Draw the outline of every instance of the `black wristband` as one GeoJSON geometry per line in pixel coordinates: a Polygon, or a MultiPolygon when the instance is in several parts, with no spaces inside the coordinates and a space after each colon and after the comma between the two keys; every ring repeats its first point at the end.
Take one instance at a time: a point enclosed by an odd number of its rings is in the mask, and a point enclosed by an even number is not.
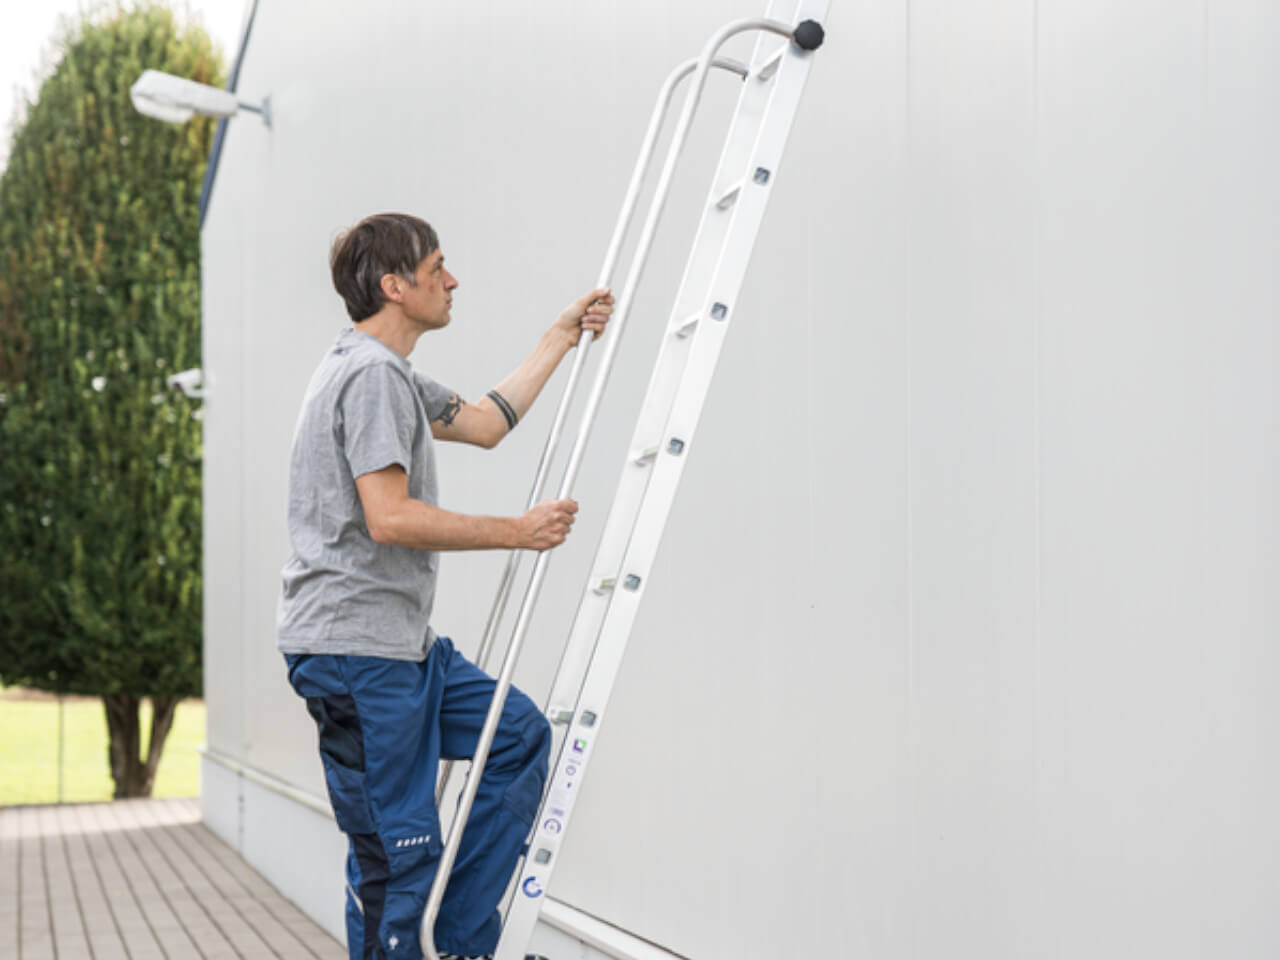
{"type": "Polygon", "coordinates": [[[514,409],[506,399],[495,389],[488,392],[487,395],[495,404],[503,415],[507,422],[509,431],[517,425],[519,418],[514,409]]]}

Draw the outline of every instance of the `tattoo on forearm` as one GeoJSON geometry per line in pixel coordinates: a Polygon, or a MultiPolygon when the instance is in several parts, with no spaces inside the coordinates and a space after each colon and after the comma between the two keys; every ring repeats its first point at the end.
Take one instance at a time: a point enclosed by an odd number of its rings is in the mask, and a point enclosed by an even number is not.
{"type": "Polygon", "coordinates": [[[465,403],[465,402],[458,394],[454,393],[449,399],[441,412],[435,419],[443,423],[446,427],[451,426],[465,403]]]}
{"type": "Polygon", "coordinates": [[[519,418],[511,404],[496,389],[488,392],[487,395],[495,404],[506,420],[509,430],[513,429],[518,422],[519,418]]]}

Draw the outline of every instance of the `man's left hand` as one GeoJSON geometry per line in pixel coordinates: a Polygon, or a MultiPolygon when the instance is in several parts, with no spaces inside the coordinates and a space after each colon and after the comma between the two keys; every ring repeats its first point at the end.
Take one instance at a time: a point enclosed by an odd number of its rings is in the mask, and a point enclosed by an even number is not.
{"type": "Polygon", "coordinates": [[[571,345],[576,345],[583,331],[588,330],[593,331],[596,340],[605,329],[616,301],[609,288],[600,288],[588,292],[571,303],[562,313],[556,322],[556,327],[568,337],[571,345]]]}

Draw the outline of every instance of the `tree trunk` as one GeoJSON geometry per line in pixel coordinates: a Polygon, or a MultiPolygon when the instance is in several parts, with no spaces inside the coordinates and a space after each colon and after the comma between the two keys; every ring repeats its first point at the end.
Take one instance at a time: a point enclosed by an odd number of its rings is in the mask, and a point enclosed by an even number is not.
{"type": "Polygon", "coordinates": [[[156,773],[167,737],[171,729],[179,697],[152,697],[152,724],[146,760],[141,759],[140,729],[138,713],[140,698],[127,694],[115,694],[103,696],[110,741],[109,752],[110,767],[115,786],[114,799],[149,797],[152,792],[156,773]]]}

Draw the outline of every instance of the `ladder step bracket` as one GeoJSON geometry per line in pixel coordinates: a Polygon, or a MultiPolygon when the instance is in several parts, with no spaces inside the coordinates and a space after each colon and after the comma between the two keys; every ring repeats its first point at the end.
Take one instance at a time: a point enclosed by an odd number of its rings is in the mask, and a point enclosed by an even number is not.
{"type": "Polygon", "coordinates": [[[763,82],[769,81],[776,73],[788,48],[784,45],[766,61],[761,66],[756,75],[758,81],[763,82]]]}
{"type": "Polygon", "coordinates": [[[572,723],[575,711],[571,708],[558,707],[550,709],[546,715],[550,723],[557,725],[568,725],[572,723]]]}
{"type": "Polygon", "coordinates": [[[599,595],[607,594],[613,591],[617,583],[616,577],[610,577],[606,578],[602,578],[594,582],[592,586],[592,591],[599,595]]]}
{"type": "Polygon", "coordinates": [[[695,329],[701,318],[701,314],[693,314],[681,323],[673,328],[674,335],[678,338],[686,338],[695,329]]]}
{"type": "Polygon", "coordinates": [[[632,462],[637,465],[644,465],[653,461],[657,457],[658,450],[658,446],[651,446],[635,452],[634,451],[631,457],[632,462]]]}
{"type": "Polygon", "coordinates": [[[726,210],[730,208],[737,199],[741,191],[742,182],[740,181],[734,185],[718,199],[715,205],[719,210],[726,210]]]}

